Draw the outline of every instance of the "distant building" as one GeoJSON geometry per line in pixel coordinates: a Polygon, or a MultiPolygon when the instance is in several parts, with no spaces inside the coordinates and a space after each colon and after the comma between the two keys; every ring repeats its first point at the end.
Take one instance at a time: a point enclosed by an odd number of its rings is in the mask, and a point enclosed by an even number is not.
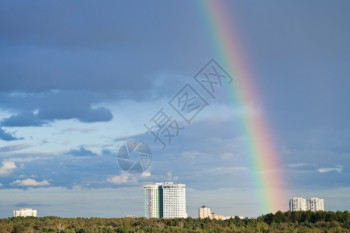
{"type": "Polygon", "coordinates": [[[227,218],[222,215],[217,214],[213,213],[210,215],[210,219],[223,220],[224,220],[226,219],[227,218]]]}
{"type": "Polygon", "coordinates": [[[204,205],[198,209],[198,217],[201,219],[207,218],[212,219],[220,220],[224,220],[232,218],[235,218],[235,216],[226,216],[218,214],[212,213],[211,212],[210,208],[204,205]]]}
{"type": "Polygon", "coordinates": [[[37,217],[37,210],[34,210],[30,208],[20,208],[22,209],[14,210],[13,213],[13,217],[27,217],[31,216],[33,217],[37,217]]]}
{"type": "Polygon", "coordinates": [[[186,207],[186,184],[175,184],[172,182],[166,182],[164,183],[159,183],[147,184],[143,186],[144,190],[144,195],[145,207],[144,209],[145,213],[145,217],[150,218],[187,218],[186,207]]]}
{"type": "Polygon", "coordinates": [[[150,218],[162,218],[163,216],[162,202],[163,202],[162,196],[162,192],[161,187],[162,183],[155,183],[153,184],[148,184],[143,186],[144,190],[144,207],[145,207],[144,211],[145,217],[150,218]]]}
{"type": "Polygon", "coordinates": [[[290,211],[306,211],[307,209],[306,199],[299,197],[295,197],[291,199],[290,199],[289,203],[289,207],[290,211]]]}
{"type": "Polygon", "coordinates": [[[309,200],[308,198],[307,204],[308,210],[313,211],[324,211],[324,199],[314,198],[310,198],[309,200]]]}
{"type": "Polygon", "coordinates": [[[198,214],[199,218],[203,219],[204,218],[208,218],[212,215],[211,214],[210,208],[203,205],[204,206],[201,206],[198,210],[198,214]]]}

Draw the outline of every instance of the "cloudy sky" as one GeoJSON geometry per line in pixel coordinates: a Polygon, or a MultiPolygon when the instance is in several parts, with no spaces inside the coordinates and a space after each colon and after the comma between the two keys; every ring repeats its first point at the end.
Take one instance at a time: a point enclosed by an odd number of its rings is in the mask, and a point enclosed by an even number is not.
{"type": "Polygon", "coordinates": [[[350,1],[295,1],[237,1],[223,2],[236,27],[236,32],[260,96],[259,105],[234,105],[228,94],[230,90],[224,86],[214,100],[192,79],[213,57],[218,64],[225,65],[221,55],[213,48],[207,24],[198,8],[199,3],[187,1],[22,1],[0,0],[0,217],[11,217],[13,209],[24,207],[36,208],[40,216],[51,215],[70,217],[75,216],[122,217],[128,215],[143,216],[143,182],[179,181],[187,185],[187,208],[190,216],[197,217],[197,207],[203,204],[208,205],[213,212],[228,215],[256,216],[261,214],[258,201],[253,197],[259,192],[251,178],[256,172],[246,159],[246,135],[240,131],[239,120],[253,113],[257,118],[261,112],[266,113],[275,142],[286,184],[286,211],[289,196],[324,197],[326,210],[350,210],[350,43],[350,1]],[[141,140],[149,146],[152,152],[152,163],[142,174],[131,174],[121,170],[117,160],[118,153],[124,142],[131,139],[141,140]],[[174,120],[171,129],[174,135],[164,146],[146,129],[161,110],[174,120]],[[186,83],[203,98],[192,104],[194,111],[188,111],[183,120],[169,103],[174,105],[186,83]],[[190,123],[184,120],[192,117],[190,123]]]}

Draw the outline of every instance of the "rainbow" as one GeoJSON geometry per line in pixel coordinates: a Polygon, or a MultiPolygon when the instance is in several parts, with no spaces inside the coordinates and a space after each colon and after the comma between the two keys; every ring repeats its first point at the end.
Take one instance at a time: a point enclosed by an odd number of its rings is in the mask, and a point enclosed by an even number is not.
{"type": "MultiPolygon", "coordinates": [[[[241,127],[248,140],[246,147],[249,154],[249,165],[253,175],[254,184],[257,190],[255,194],[258,199],[259,207],[258,211],[263,214],[269,213],[273,213],[279,210],[285,211],[287,208],[284,177],[281,171],[282,168],[278,154],[275,147],[275,142],[265,113],[259,114],[250,114],[242,119],[241,127]]],[[[260,99],[259,97],[258,90],[254,85],[252,76],[249,69],[241,44],[238,40],[237,33],[232,16],[227,13],[228,6],[224,5],[224,1],[206,1],[198,1],[196,7],[199,11],[200,17],[204,21],[207,32],[211,39],[213,48],[216,55],[220,56],[220,64],[233,76],[234,80],[230,88],[233,101],[239,106],[256,106],[260,99]]]]}

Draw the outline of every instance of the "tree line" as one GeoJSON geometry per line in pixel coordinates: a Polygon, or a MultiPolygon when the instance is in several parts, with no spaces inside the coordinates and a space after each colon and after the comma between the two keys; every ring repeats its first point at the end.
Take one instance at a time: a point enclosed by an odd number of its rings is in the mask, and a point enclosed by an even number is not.
{"type": "Polygon", "coordinates": [[[32,217],[16,217],[0,219],[0,233],[50,232],[67,233],[129,233],[133,232],[138,233],[159,232],[163,233],[174,232],[186,232],[201,233],[207,232],[212,233],[261,232],[268,233],[287,232],[296,233],[300,232],[304,233],[311,232],[350,232],[350,213],[347,211],[342,212],[340,211],[336,212],[326,211],[312,212],[308,211],[284,212],[279,211],[274,214],[271,213],[254,218],[249,218],[241,219],[237,217],[226,220],[196,219],[192,218],[164,219],[128,218],[76,218],[42,217],[38,218],[32,217]]]}

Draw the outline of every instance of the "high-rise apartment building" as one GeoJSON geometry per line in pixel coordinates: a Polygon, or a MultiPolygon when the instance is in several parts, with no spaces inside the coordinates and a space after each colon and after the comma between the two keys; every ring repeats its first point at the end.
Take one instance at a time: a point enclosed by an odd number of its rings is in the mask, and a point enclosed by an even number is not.
{"type": "Polygon", "coordinates": [[[156,183],[152,184],[148,184],[143,186],[144,190],[145,210],[145,217],[152,218],[161,218],[163,217],[162,212],[163,214],[162,205],[163,200],[162,197],[162,192],[160,186],[161,188],[162,183],[156,183]]]}
{"type": "Polygon", "coordinates": [[[308,210],[313,211],[324,211],[324,199],[314,198],[309,198],[307,202],[308,206],[308,210]]]}
{"type": "Polygon", "coordinates": [[[167,183],[162,184],[163,195],[163,218],[187,218],[186,207],[186,188],[185,184],[175,184],[171,182],[167,183]]]}
{"type": "Polygon", "coordinates": [[[307,200],[303,198],[299,197],[295,197],[291,199],[290,198],[289,205],[290,211],[307,211],[305,210],[314,211],[324,211],[324,199],[316,198],[311,198],[307,200]]]}
{"type": "Polygon", "coordinates": [[[201,206],[198,210],[198,214],[199,218],[210,218],[211,214],[210,208],[206,206],[202,205],[204,206],[201,206]]]}
{"type": "Polygon", "coordinates": [[[175,184],[172,182],[167,182],[165,183],[158,183],[148,184],[144,185],[145,213],[145,217],[150,218],[187,218],[186,207],[186,188],[185,184],[175,184]]]}
{"type": "Polygon", "coordinates": [[[13,213],[13,217],[27,217],[31,216],[33,217],[37,217],[37,210],[35,210],[28,208],[20,208],[22,209],[14,210],[13,213]]]}
{"type": "Polygon", "coordinates": [[[289,203],[289,207],[290,211],[305,211],[307,210],[307,206],[306,199],[299,197],[295,197],[291,199],[290,199],[289,203]]]}

